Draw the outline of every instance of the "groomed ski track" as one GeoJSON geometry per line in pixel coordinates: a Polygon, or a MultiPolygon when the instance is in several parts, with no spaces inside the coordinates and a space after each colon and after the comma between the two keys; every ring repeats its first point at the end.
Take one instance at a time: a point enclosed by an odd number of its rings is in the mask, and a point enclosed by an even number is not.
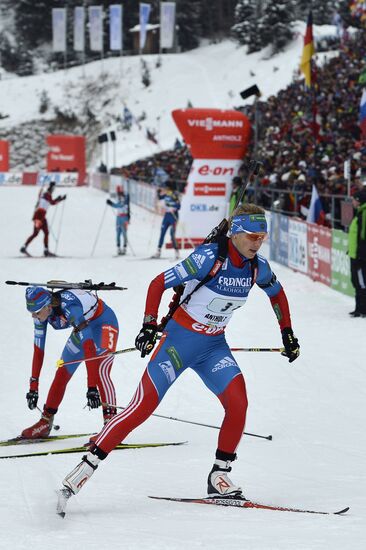
{"type": "MultiPolygon", "coordinates": [[[[366,416],[365,361],[365,320],[347,318],[354,301],[299,274],[273,264],[276,274],[285,287],[291,306],[294,328],[301,345],[301,358],[291,365],[278,354],[235,354],[246,378],[249,401],[247,431],[273,435],[273,442],[244,436],[238,451],[238,460],[234,465],[232,479],[243,487],[246,497],[260,502],[319,510],[336,510],[347,504],[351,509],[345,518],[284,513],[274,514],[259,510],[244,511],[211,506],[181,506],[147,499],[148,494],[184,496],[205,494],[207,474],[211,466],[217,441],[217,430],[152,417],[127,438],[126,443],[189,440],[188,445],[111,454],[78,496],[72,498],[63,522],[55,514],[55,492],[64,476],[78,463],[78,455],[0,461],[0,512],[2,527],[0,548],[68,550],[114,548],[133,550],[198,550],[215,547],[237,550],[363,550],[366,533],[366,489],[364,420],[366,416]]],[[[161,219],[133,206],[129,237],[138,259],[131,255],[115,259],[114,218],[108,210],[93,258],[90,254],[107,197],[97,190],[68,189],[58,254],[79,257],[31,260],[14,258],[32,227],[31,220],[37,188],[2,188],[0,204],[0,279],[47,281],[51,279],[113,281],[129,290],[121,292],[100,293],[118,314],[121,331],[118,348],[131,347],[141,322],[148,281],[165,268],[171,268],[172,251],[166,251],[167,261],[149,262],[143,259],[155,252],[161,219]]],[[[33,342],[32,322],[24,307],[24,288],[0,285],[1,320],[1,440],[18,435],[22,429],[39,419],[39,412],[27,410],[25,398],[30,371],[33,342]]],[[[281,345],[278,327],[267,297],[258,289],[254,289],[245,307],[237,311],[226,335],[231,346],[269,347],[281,345]]],[[[168,394],[156,413],[212,424],[221,423],[221,407],[193,372],[186,372],[168,394]]],[[[85,368],[81,365],[71,382],[55,421],[62,427],[58,434],[95,432],[101,427],[101,412],[84,410],[86,386],[85,368]]],[[[116,356],[113,372],[119,405],[128,404],[147,362],[134,353],[116,356]]],[[[49,330],[38,405],[43,405],[67,332],[49,330]]],[[[43,254],[40,237],[30,251],[37,255],[43,254]]],[[[56,212],[53,229],[57,235],[60,211],[56,212]]],[[[52,446],[62,449],[66,442],[54,442],[52,446]]],[[[55,249],[52,236],[49,249],[55,249]]]]}

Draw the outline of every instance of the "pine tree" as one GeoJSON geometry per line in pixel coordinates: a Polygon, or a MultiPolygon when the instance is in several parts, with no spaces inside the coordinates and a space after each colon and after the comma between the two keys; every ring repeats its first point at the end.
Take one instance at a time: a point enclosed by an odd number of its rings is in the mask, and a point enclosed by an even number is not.
{"type": "Polygon", "coordinates": [[[261,20],[261,32],[263,43],[263,45],[272,45],[272,53],[275,54],[283,50],[287,43],[292,39],[293,35],[292,23],[293,23],[295,0],[277,0],[276,2],[267,4],[264,10],[263,16],[261,20]]]}
{"type": "Polygon", "coordinates": [[[335,11],[337,11],[337,6],[334,0],[317,0],[317,2],[314,2],[312,8],[313,18],[313,22],[318,25],[331,24],[334,16],[335,11]]]}
{"type": "Polygon", "coordinates": [[[234,37],[238,40],[240,44],[248,45],[248,54],[260,50],[262,46],[261,36],[258,31],[259,16],[258,9],[257,0],[239,0],[235,9],[235,23],[231,30],[234,37]]]}
{"type": "Polygon", "coordinates": [[[200,0],[184,0],[177,3],[176,22],[178,26],[178,43],[183,51],[195,48],[199,45],[199,39],[202,35],[201,17],[202,9],[200,0]]]}
{"type": "Polygon", "coordinates": [[[37,0],[37,3],[32,0],[17,0],[15,8],[15,24],[20,47],[25,49],[32,49],[45,42],[49,42],[52,37],[52,26],[51,15],[52,7],[47,0],[37,0]]]}

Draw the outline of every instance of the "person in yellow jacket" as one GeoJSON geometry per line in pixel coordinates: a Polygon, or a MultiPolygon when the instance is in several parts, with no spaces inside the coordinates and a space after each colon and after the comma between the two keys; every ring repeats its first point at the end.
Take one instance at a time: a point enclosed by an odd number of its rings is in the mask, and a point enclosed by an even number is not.
{"type": "Polygon", "coordinates": [[[352,283],[355,289],[355,300],[356,298],[355,310],[349,313],[353,317],[366,317],[366,187],[354,193],[352,198],[355,211],[355,215],[349,227],[349,240],[348,253],[350,258],[351,278],[352,283]]]}

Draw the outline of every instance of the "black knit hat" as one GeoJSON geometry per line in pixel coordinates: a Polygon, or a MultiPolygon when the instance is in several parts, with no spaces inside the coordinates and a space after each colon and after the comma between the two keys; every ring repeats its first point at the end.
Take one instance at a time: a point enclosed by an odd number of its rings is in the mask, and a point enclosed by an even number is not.
{"type": "Polygon", "coordinates": [[[354,193],[353,198],[360,202],[360,204],[366,203],[366,188],[364,188],[354,193]]]}

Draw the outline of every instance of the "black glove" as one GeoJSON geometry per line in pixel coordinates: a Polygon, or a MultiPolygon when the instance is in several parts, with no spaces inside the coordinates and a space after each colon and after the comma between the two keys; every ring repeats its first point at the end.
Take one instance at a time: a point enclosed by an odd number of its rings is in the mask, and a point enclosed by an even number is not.
{"type": "Polygon", "coordinates": [[[61,195],[57,197],[57,201],[60,202],[66,199],[66,195],[61,195]]]}
{"type": "Polygon", "coordinates": [[[111,207],[113,203],[112,202],[110,199],[107,199],[106,202],[106,204],[110,205],[111,207]]]}
{"type": "Polygon", "coordinates": [[[154,347],[157,337],[157,325],[152,323],[144,323],[140,331],[135,340],[135,345],[137,349],[141,352],[142,359],[146,355],[150,354],[154,347]]]}
{"type": "Polygon", "coordinates": [[[280,354],[287,357],[288,357],[290,363],[298,358],[300,354],[300,346],[297,339],[294,335],[292,328],[286,328],[282,330],[282,339],[285,350],[280,354]]]}
{"type": "Polygon", "coordinates": [[[89,387],[86,394],[87,400],[87,406],[91,408],[92,409],[98,408],[101,404],[100,396],[97,388],[95,387],[89,387]]]}
{"type": "Polygon", "coordinates": [[[39,395],[37,390],[29,390],[29,391],[26,395],[27,405],[28,403],[28,408],[31,410],[35,409],[37,407],[38,399],[39,395]]]}

